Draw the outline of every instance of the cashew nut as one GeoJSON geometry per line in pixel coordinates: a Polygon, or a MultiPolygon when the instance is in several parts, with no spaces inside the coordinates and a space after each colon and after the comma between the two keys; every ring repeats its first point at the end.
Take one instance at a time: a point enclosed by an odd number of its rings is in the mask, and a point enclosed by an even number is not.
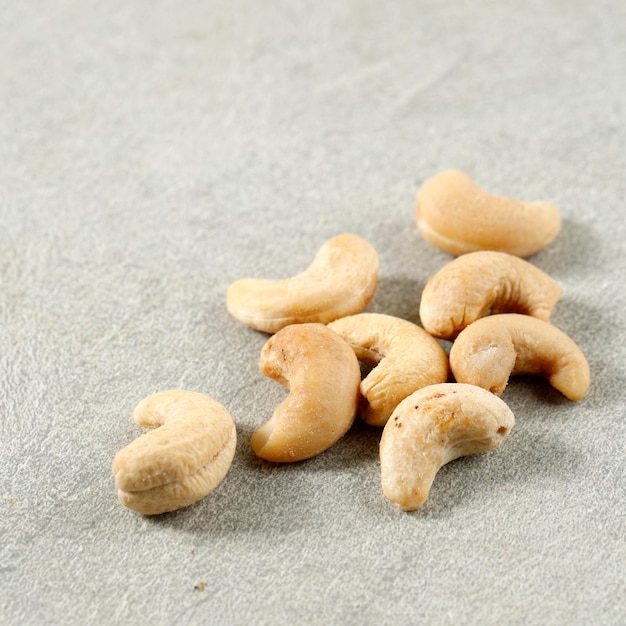
{"type": "Polygon", "coordinates": [[[145,428],[154,429],[142,435],[116,454],[112,466],[120,501],[124,506],[146,515],[153,515],[175,510],[188,506],[207,495],[222,481],[229,469],[235,452],[236,434],[234,421],[226,408],[207,395],[190,391],[170,390],[151,395],[141,401],[134,410],[133,416],[136,423],[145,428]]]}
{"type": "Polygon", "coordinates": [[[330,447],[346,433],[352,424],[358,407],[360,375],[360,367],[353,351],[344,340],[324,325],[315,322],[286,326],[270,338],[262,349],[259,364],[262,373],[289,388],[289,395],[275,410],[271,418],[251,436],[251,446],[256,455],[266,460],[276,462],[293,462],[313,457],[330,447]]]}
{"type": "Polygon", "coordinates": [[[590,372],[588,362],[580,349],[568,335],[549,323],[529,316],[511,313],[494,315],[480,319],[468,326],[459,334],[450,351],[450,363],[455,379],[459,382],[477,385],[498,395],[502,394],[511,375],[520,374],[544,375],[553,386],[570,400],[580,400],[586,395],[590,382],[590,372]]]}
{"type": "Polygon", "coordinates": [[[360,313],[330,322],[327,326],[341,336],[353,349],[359,361],[374,367],[362,381],[360,387],[362,399],[360,413],[365,422],[374,426],[384,426],[392,412],[402,399],[424,386],[444,382],[448,379],[448,358],[440,344],[422,328],[406,320],[389,315],[370,313],[360,313]]]}
{"type": "Polygon", "coordinates": [[[422,507],[427,498],[436,474],[443,465],[459,457],[483,452],[497,447],[514,426],[515,418],[507,405],[498,397],[476,386],[454,383],[444,383],[422,388],[404,399],[393,412],[383,431],[380,444],[381,475],[383,492],[388,499],[407,512],[422,507]]]}
{"type": "Polygon", "coordinates": [[[420,319],[425,329],[434,336],[445,339],[452,339],[465,327],[479,318],[492,314],[514,312],[533,316],[548,322],[552,309],[562,294],[562,289],[552,278],[535,266],[519,257],[502,252],[479,251],[463,255],[451,261],[429,279],[423,291],[420,306],[420,319]]]}
{"type": "Polygon", "coordinates": [[[523,257],[530,256],[546,246],[557,236],[561,225],[561,219],[558,209],[548,202],[522,202],[507,198],[488,194],[479,188],[466,173],[456,170],[443,171],[425,182],[417,194],[416,207],[416,216],[418,228],[426,240],[443,251],[456,256],[478,250],[497,250],[523,257]]]}
{"type": "Polygon", "coordinates": [[[330,239],[320,248],[310,266],[302,273],[288,279],[276,280],[254,279],[240,279],[230,285],[227,295],[227,306],[230,313],[241,322],[257,330],[273,333],[290,324],[315,322],[324,324],[340,317],[362,311],[373,298],[377,286],[378,272],[378,256],[374,248],[364,239],[354,234],[343,234],[330,239]]]}

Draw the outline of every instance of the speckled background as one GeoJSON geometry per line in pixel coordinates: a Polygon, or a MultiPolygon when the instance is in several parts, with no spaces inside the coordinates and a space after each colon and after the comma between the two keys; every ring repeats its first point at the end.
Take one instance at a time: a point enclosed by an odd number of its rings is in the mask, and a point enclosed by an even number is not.
{"type": "Polygon", "coordinates": [[[626,10],[622,1],[380,2],[357,1],[55,2],[0,3],[0,621],[4,624],[623,624],[626,620],[624,410],[626,231],[626,10]],[[260,464],[249,449],[249,437],[287,393],[257,370],[258,355],[267,337],[231,319],[225,307],[226,287],[240,276],[288,277],[304,269],[326,238],[353,231],[371,242],[380,255],[380,284],[369,309],[417,321],[423,284],[451,258],[426,243],[416,230],[413,207],[416,190],[428,177],[449,167],[464,169],[485,189],[514,198],[551,200],[562,211],[563,229],[556,242],[530,259],[565,289],[551,320],[578,342],[590,362],[593,384],[579,404],[568,401],[541,379],[512,380],[503,396],[517,417],[516,427],[498,450],[453,462],[440,470],[423,510],[406,515],[381,494],[378,452],[380,431],[358,422],[336,446],[310,461],[287,466],[260,464]],[[231,470],[217,490],[189,509],[149,519],[126,509],[118,503],[110,465],[114,454],[140,434],[130,415],[142,397],[170,387],[207,392],[230,410],[237,424],[238,448],[231,470]]]}

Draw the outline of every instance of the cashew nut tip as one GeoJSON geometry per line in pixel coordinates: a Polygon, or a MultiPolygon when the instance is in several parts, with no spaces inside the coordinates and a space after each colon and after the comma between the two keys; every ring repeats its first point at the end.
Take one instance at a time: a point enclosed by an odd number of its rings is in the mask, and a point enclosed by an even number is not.
{"type": "Polygon", "coordinates": [[[443,465],[459,457],[484,452],[498,447],[504,438],[513,428],[515,421],[513,413],[500,398],[476,386],[456,383],[444,383],[425,387],[411,394],[397,406],[383,430],[380,445],[381,477],[383,494],[401,509],[407,511],[419,509],[427,499],[436,474],[443,465]]]}
{"type": "Polygon", "coordinates": [[[479,188],[466,173],[455,169],[441,172],[425,182],[418,192],[416,202],[416,217],[418,229],[427,241],[445,252],[455,256],[479,250],[493,250],[505,252],[521,257],[528,257],[542,249],[555,239],[561,228],[561,218],[558,209],[548,202],[525,202],[489,194],[479,188]]]}
{"type": "Polygon", "coordinates": [[[343,339],[324,325],[315,322],[286,326],[270,338],[262,349],[259,364],[262,373],[289,388],[289,395],[275,410],[271,418],[251,436],[251,446],[257,457],[274,462],[295,462],[315,456],[336,443],[350,428],[357,412],[359,396],[360,368],[354,352],[343,339]]]}
{"type": "Polygon", "coordinates": [[[377,252],[364,238],[347,232],[328,240],[319,250],[309,267],[303,272],[287,279],[273,280],[251,278],[238,280],[230,285],[227,295],[227,308],[236,319],[257,330],[273,334],[285,326],[297,323],[326,323],[343,316],[360,312],[367,306],[373,297],[377,286],[379,262],[377,252]]]}
{"type": "Polygon", "coordinates": [[[570,400],[578,401],[586,395],[590,382],[590,369],[586,358],[574,341],[565,333],[549,323],[529,316],[511,313],[485,317],[469,325],[459,334],[450,351],[450,366],[456,381],[480,386],[498,395],[503,393],[510,376],[518,374],[541,375],[548,379],[549,383],[570,400]]]}
{"type": "Polygon", "coordinates": [[[447,264],[429,279],[422,293],[419,314],[423,327],[434,336],[445,339],[454,339],[466,326],[484,316],[501,313],[522,313],[549,322],[551,312],[562,294],[562,289],[551,277],[529,262],[508,253],[491,251],[478,251],[460,256],[447,264]]]}
{"type": "Polygon", "coordinates": [[[154,515],[186,507],[206,496],[221,482],[230,468],[236,447],[236,430],[232,416],[222,405],[205,394],[181,390],[168,390],[151,395],[141,401],[134,410],[133,416],[136,423],[149,430],[116,454],[112,466],[120,502],[128,508],[146,515],[154,515]]]}
{"type": "Polygon", "coordinates": [[[406,320],[389,315],[370,313],[362,313],[342,318],[330,323],[328,327],[337,333],[353,348],[358,360],[372,368],[360,384],[361,396],[360,415],[365,422],[374,426],[384,426],[392,412],[400,401],[418,389],[432,384],[446,382],[449,374],[448,357],[436,339],[418,326],[406,320]]]}

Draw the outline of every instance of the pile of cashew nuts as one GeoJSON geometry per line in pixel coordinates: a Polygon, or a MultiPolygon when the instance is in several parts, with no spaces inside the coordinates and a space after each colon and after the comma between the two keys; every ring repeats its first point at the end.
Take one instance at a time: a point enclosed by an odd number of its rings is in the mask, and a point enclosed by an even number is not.
{"type": "MultiPolygon", "coordinates": [[[[271,335],[262,349],[259,362],[261,372],[288,388],[289,394],[251,438],[250,447],[259,458],[276,463],[304,461],[327,450],[349,430],[357,415],[368,424],[382,429],[379,447],[382,491],[388,499],[404,511],[418,510],[426,501],[437,472],[445,464],[459,457],[496,449],[514,426],[515,417],[501,396],[512,374],[542,375],[569,400],[581,400],[589,389],[590,375],[587,360],[575,342],[550,322],[550,313],[563,293],[561,287],[549,276],[525,259],[555,239],[562,225],[558,209],[546,202],[522,202],[485,193],[463,172],[452,170],[435,175],[419,189],[416,204],[417,227],[428,242],[455,257],[428,280],[421,297],[419,315],[422,326],[390,315],[363,312],[374,296],[378,282],[379,256],[369,243],[355,234],[341,234],[324,243],[305,272],[283,280],[241,279],[230,285],[227,295],[227,311],[245,325],[271,335]],[[439,340],[452,341],[448,356],[439,340]],[[360,363],[371,369],[362,375],[360,363]]],[[[210,493],[226,476],[235,453],[236,431],[234,420],[226,408],[205,394],[171,389],[145,398],[135,409],[134,420],[148,431],[118,453],[112,463],[120,501],[127,507],[149,516],[188,506],[210,493]]]]}

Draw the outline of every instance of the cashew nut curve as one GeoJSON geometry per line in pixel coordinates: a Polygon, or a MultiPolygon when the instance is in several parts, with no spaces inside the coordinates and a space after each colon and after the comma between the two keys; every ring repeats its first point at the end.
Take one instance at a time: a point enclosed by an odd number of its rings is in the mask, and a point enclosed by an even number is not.
{"type": "Polygon", "coordinates": [[[456,383],[444,383],[422,388],[403,400],[393,412],[383,431],[380,444],[381,476],[384,495],[402,510],[409,511],[419,509],[427,499],[436,474],[443,465],[460,457],[483,452],[497,447],[514,426],[515,421],[513,413],[501,399],[487,391],[476,386],[456,383]]]}
{"type": "Polygon", "coordinates": [[[532,264],[516,256],[507,253],[491,251],[478,251],[460,256],[447,264],[429,279],[422,293],[419,314],[424,328],[434,336],[445,339],[454,339],[463,328],[480,318],[492,314],[513,312],[529,315],[548,322],[552,310],[562,294],[562,288],[548,275],[532,264]]]}
{"type": "Polygon", "coordinates": [[[186,507],[206,496],[221,482],[230,468],[236,447],[236,431],[234,421],[225,407],[205,394],[181,390],[168,390],[148,396],[139,403],[133,413],[134,421],[142,427],[151,429],[116,454],[112,466],[120,501],[124,506],[146,515],[154,515],[186,507]]]}
{"type": "Polygon", "coordinates": [[[364,421],[373,426],[384,426],[392,412],[401,400],[421,387],[447,381],[449,371],[447,355],[436,339],[418,326],[406,320],[385,314],[361,313],[330,322],[327,326],[342,337],[353,349],[359,361],[373,367],[361,382],[361,401],[360,414],[364,421]]]}
{"type": "Polygon", "coordinates": [[[377,286],[379,261],[376,251],[365,239],[353,234],[346,233],[330,239],[321,247],[310,265],[304,272],[287,279],[277,280],[255,279],[240,279],[230,285],[227,295],[227,307],[230,313],[241,322],[257,330],[273,333],[286,326],[296,323],[326,323],[343,316],[360,312],[367,306],[373,297],[377,286]]]}
{"type": "Polygon", "coordinates": [[[522,374],[541,375],[547,378],[550,384],[570,400],[578,401],[586,395],[590,382],[590,372],[587,360],[578,346],[567,334],[549,323],[529,316],[518,314],[499,314],[478,320],[467,327],[459,334],[450,351],[450,365],[455,379],[459,382],[477,385],[498,395],[502,394],[511,375],[522,374]]]}
{"type": "Polygon", "coordinates": [[[295,462],[315,456],[336,443],[350,428],[357,412],[359,396],[360,368],[354,352],[343,339],[324,325],[315,323],[305,323],[285,327],[270,338],[262,349],[259,364],[262,373],[289,388],[289,395],[275,410],[271,418],[251,436],[251,446],[257,456],[271,462],[295,462]]]}
{"type": "Polygon", "coordinates": [[[528,257],[548,245],[560,232],[561,218],[558,209],[548,202],[524,202],[489,194],[479,188],[466,173],[456,170],[449,170],[440,173],[425,182],[418,192],[416,202],[416,215],[417,225],[424,238],[430,243],[444,251],[455,256],[479,250],[493,250],[506,252],[521,257],[528,257]]]}

